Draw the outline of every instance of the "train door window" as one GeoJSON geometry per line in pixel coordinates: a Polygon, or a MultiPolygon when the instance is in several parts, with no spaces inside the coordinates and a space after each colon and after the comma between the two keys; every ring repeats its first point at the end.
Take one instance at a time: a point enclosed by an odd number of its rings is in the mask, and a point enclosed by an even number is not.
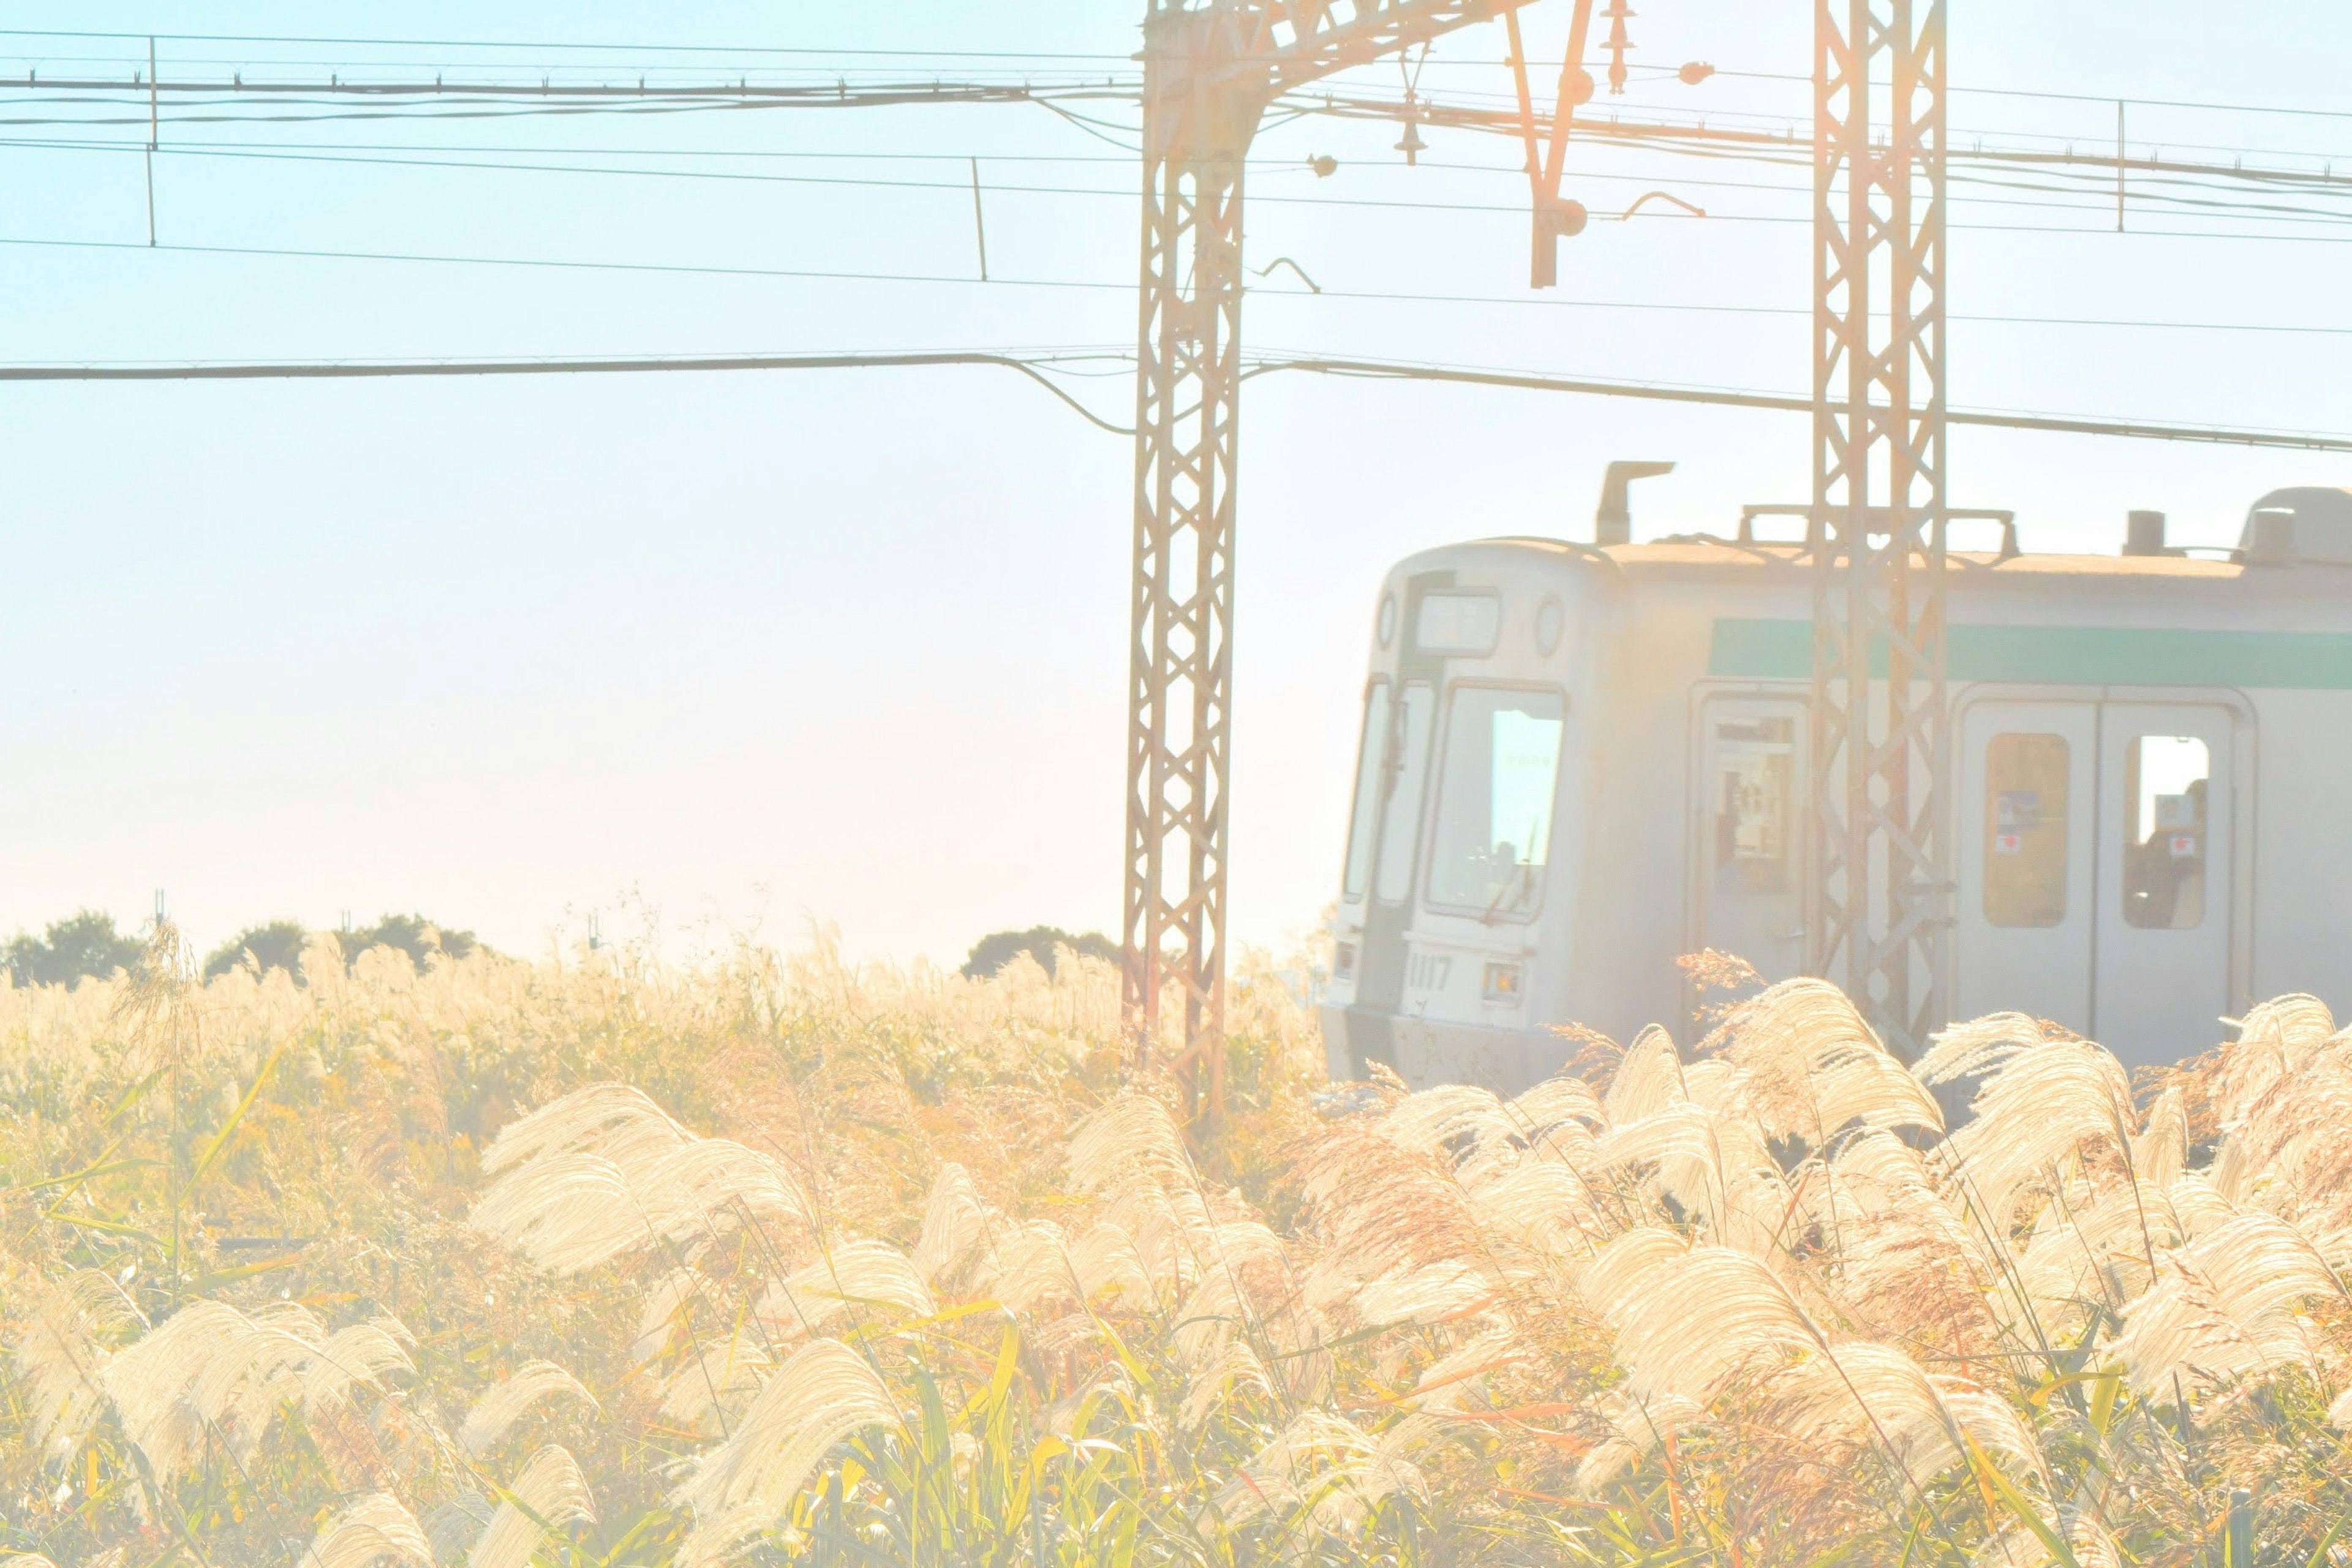
{"type": "Polygon", "coordinates": [[[1712,949],[1744,959],[1769,984],[1801,972],[1806,928],[1802,875],[1807,842],[1808,731],[1802,698],[1748,691],[1711,691],[1701,699],[1689,785],[1690,853],[1696,864],[1688,893],[1696,900],[1684,937],[1690,950],[1712,949]]]}
{"type": "Polygon", "coordinates": [[[1714,739],[1715,786],[1713,805],[1717,891],[1726,893],[1781,894],[1791,889],[1791,821],[1795,720],[1786,715],[1717,721],[1714,739]]]}
{"type": "Polygon", "coordinates": [[[2206,742],[2199,737],[2142,734],[2129,741],[2125,752],[2126,841],[2123,849],[2123,915],[2130,925],[2143,929],[2189,930],[2200,925],[2205,914],[2208,815],[2211,760],[2206,742]]]}
{"type": "Polygon", "coordinates": [[[1349,900],[1360,899],[1368,884],[1384,784],[1391,775],[1388,740],[1391,712],[1388,682],[1379,679],[1370,683],[1366,696],[1343,882],[1343,895],[1349,900]]]}
{"type": "Polygon", "coordinates": [[[1534,911],[1549,856],[1564,728],[1564,700],[1559,692],[1465,687],[1454,692],[1448,719],[1427,890],[1432,905],[1521,919],[1534,911]]]}
{"type": "Polygon", "coordinates": [[[2247,716],[2233,703],[2173,700],[2146,702],[2109,701],[2101,708],[2095,1003],[2089,1032],[2129,1068],[2181,1060],[2213,1045],[2217,1018],[2248,1005],[2233,966],[2239,951],[2232,915],[2234,800],[2252,782],[2241,724],[2247,716]]]}
{"type": "Polygon", "coordinates": [[[2009,733],[1994,734],[1987,742],[1985,763],[1985,854],[1981,898],[1987,924],[2001,928],[2056,927],[2066,920],[2069,860],[2071,750],[2066,738],[2056,733],[2009,733]]]}
{"type": "Polygon", "coordinates": [[[1434,703],[1431,686],[1417,682],[1404,686],[1399,697],[1393,725],[1392,780],[1383,809],[1377,868],[1374,874],[1376,898],[1384,903],[1402,901],[1411,889],[1428,760],[1428,752],[1434,703]]]}
{"type": "Polygon", "coordinates": [[[2099,847],[2107,835],[2105,792],[2115,788],[2121,763],[2109,770],[2099,704],[2084,697],[2053,695],[2026,699],[1997,696],[1962,700],[1955,716],[1954,871],[1959,890],[1954,912],[1952,1016],[1964,1019],[2010,1008],[2087,1034],[2098,1019],[2093,994],[2107,970],[2101,934],[2111,902],[2099,847]]]}

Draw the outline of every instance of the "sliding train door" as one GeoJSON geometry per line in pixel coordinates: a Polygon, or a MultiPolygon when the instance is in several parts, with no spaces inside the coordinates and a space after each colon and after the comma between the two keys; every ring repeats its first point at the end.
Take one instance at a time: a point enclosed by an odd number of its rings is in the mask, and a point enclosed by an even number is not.
{"type": "Polygon", "coordinates": [[[2098,705],[2095,702],[2001,701],[1981,701],[1965,707],[1958,735],[1961,765],[1956,812],[1958,887],[1954,1016],[1964,1019],[1996,1011],[2021,1011],[2085,1034],[2092,1029],[2097,910],[2094,894],[2100,752],[2098,705]]]}
{"type": "Polygon", "coordinates": [[[2231,1010],[2235,746],[2233,710],[2219,704],[2187,702],[2107,703],[2101,709],[2101,784],[2094,1035],[2127,1066],[2173,1062],[2208,1049],[2224,1035],[2219,1019],[2231,1010]]]}
{"type": "Polygon", "coordinates": [[[2119,700],[2113,688],[2069,700],[1978,699],[1963,703],[1955,730],[1960,762],[1955,813],[1958,889],[1953,1016],[1965,1019],[1997,1011],[2027,1012],[2096,1039],[2128,1066],[2171,1063],[2205,1050],[2221,1037],[2221,1016],[2231,1011],[2239,805],[2252,751],[2240,745],[2241,714],[2223,701],[2119,700]]]}
{"type": "Polygon", "coordinates": [[[1699,703],[1696,750],[1698,761],[1693,864],[1701,883],[1694,904],[1700,916],[1696,945],[1736,955],[1750,963],[1768,983],[1801,973],[1805,956],[1804,898],[1807,754],[1806,702],[1802,697],[1717,692],[1699,703]]]}

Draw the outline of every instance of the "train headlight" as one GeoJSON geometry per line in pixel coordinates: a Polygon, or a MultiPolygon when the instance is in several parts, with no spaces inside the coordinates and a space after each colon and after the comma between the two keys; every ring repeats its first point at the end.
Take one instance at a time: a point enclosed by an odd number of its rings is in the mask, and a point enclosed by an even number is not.
{"type": "Polygon", "coordinates": [[[1335,944],[1333,966],[1334,977],[1339,979],[1349,979],[1352,977],[1356,957],[1355,943],[1340,941],[1335,944]]]}
{"type": "Polygon", "coordinates": [[[1516,1004],[1522,998],[1523,968],[1519,963],[1489,963],[1485,966],[1481,994],[1487,1002],[1516,1004]]]}

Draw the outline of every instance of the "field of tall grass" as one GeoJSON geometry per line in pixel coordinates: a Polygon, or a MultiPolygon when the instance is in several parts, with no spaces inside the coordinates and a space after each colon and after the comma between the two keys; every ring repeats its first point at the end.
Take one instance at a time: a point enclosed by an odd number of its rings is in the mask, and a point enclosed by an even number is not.
{"type": "Polygon", "coordinates": [[[8,1346],[0,1441],[0,1563],[295,1565],[951,1564],[2187,1564],[2342,1562],[2352,1513],[2352,1040],[2307,996],[2257,1007],[2208,1058],[2137,1086],[2099,1047],[2013,1014],[1955,1028],[1914,1068],[1889,1058],[1835,990],[1796,981],[1723,1009],[1705,1038],[1580,1039],[1580,1069],[1507,1101],[1477,1089],[1326,1090],[1311,1023],[1268,976],[1236,983],[1223,1133],[1194,1148],[1171,1117],[1169,1085],[1130,1078],[1106,966],[1017,963],[992,981],[845,964],[822,943],[681,973],[606,951],[562,963],[343,955],[318,938],[301,969],[197,980],[168,929],[130,977],[0,994],[0,1306],[8,1346]]]}

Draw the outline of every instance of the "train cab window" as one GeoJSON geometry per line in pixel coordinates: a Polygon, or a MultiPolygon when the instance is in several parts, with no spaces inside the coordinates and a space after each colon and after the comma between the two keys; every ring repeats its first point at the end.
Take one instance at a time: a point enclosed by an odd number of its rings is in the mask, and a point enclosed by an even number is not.
{"type": "Polygon", "coordinates": [[[1981,901],[1987,924],[2000,928],[2055,927],[2066,919],[2068,864],[2070,748],[2064,736],[2045,733],[2003,733],[1988,742],[1986,777],[1986,853],[1981,901]]]}
{"type": "Polygon", "coordinates": [[[1714,802],[1717,890],[1727,893],[1783,894],[1792,890],[1791,823],[1795,721],[1787,716],[1718,721],[1715,726],[1716,794],[1714,802]]]}
{"type": "Polygon", "coordinates": [[[1359,767],[1355,782],[1342,893],[1349,900],[1360,899],[1368,883],[1384,783],[1388,775],[1388,737],[1391,706],[1387,681],[1376,679],[1367,691],[1360,749],[1359,767]]]}
{"type": "Polygon", "coordinates": [[[2129,924],[2145,929],[2189,930],[2201,924],[2206,906],[2206,861],[2210,760],[2206,742],[2195,737],[2144,735],[2134,738],[2126,751],[2124,790],[2127,818],[2123,856],[2124,916],[2129,924]]]}
{"type": "Polygon", "coordinates": [[[1434,703],[1431,687],[1423,682],[1403,686],[1393,720],[1387,798],[1383,807],[1374,890],[1381,902],[1396,903],[1410,892],[1428,763],[1429,741],[1434,703]]]}
{"type": "Polygon", "coordinates": [[[1447,726],[1427,894],[1431,904],[1480,914],[1525,918],[1536,908],[1549,856],[1564,728],[1564,701],[1559,693],[1465,687],[1454,692],[1447,726]]]}

